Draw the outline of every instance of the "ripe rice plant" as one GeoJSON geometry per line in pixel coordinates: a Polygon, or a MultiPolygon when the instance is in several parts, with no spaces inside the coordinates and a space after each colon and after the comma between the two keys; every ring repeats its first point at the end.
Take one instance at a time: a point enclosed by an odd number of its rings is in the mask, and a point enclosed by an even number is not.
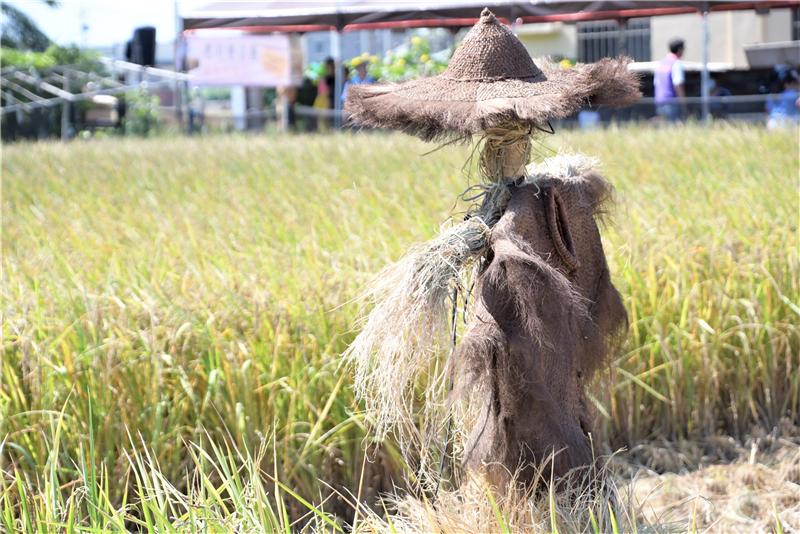
{"type": "MultiPolygon", "coordinates": [[[[355,335],[356,296],[380,267],[397,258],[413,243],[431,238],[446,219],[466,209],[455,200],[468,184],[467,148],[452,145],[423,157],[430,147],[402,135],[347,135],[114,139],[89,142],[20,144],[2,148],[3,345],[0,384],[0,523],[7,530],[90,528],[173,530],[290,530],[310,521],[336,531],[353,518],[356,500],[370,503],[401,480],[402,461],[390,441],[373,447],[369,462],[362,453],[370,424],[352,398],[350,374],[338,357],[355,335]]],[[[542,140],[537,156],[573,149],[600,158],[607,178],[617,187],[617,206],[603,232],[613,280],[624,297],[630,324],[627,338],[595,393],[600,447],[606,451],[650,439],[697,439],[719,433],[741,438],[755,428],[800,425],[800,253],[798,249],[798,131],[769,132],[758,127],[689,127],[677,129],[630,127],[587,133],[567,132],[542,140]]]]}

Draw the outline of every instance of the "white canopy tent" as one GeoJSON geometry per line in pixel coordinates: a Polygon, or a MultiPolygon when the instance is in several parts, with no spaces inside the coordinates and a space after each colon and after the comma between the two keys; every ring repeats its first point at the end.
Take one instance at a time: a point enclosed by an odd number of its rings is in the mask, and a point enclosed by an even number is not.
{"type": "MultiPolygon", "coordinates": [[[[630,18],[691,13],[700,13],[703,18],[703,66],[701,92],[703,117],[708,117],[710,84],[708,52],[710,38],[708,16],[709,12],[739,10],[766,10],[800,5],[800,0],[770,0],[748,1],[714,0],[603,0],[595,1],[549,0],[506,1],[502,0],[391,0],[381,1],[359,0],[312,0],[299,2],[286,0],[256,0],[252,1],[216,1],[182,16],[184,31],[212,28],[228,28],[258,32],[301,32],[331,30],[334,36],[334,51],[339,47],[339,32],[363,29],[432,27],[459,27],[470,26],[476,22],[482,7],[489,7],[499,17],[509,23],[516,22],[528,23],[561,21],[566,22],[613,19],[623,22],[630,18]]],[[[341,105],[337,93],[336,106],[341,105]]],[[[338,81],[336,87],[338,93],[341,85],[338,81]]]]}
{"type": "Polygon", "coordinates": [[[585,1],[565,0],[399,0],[304,0],[300,1],[280,0],[218,0],[182,16],[184,30],[207,28],[250,28],[263,31],[306,31],[330,29],[341,31],[364,29],[410,27],[472,26],[483,7],[488,7],[499,17],[509,22],[519,19],[523,22],[571,21],[615,19],[710,11],[764,9],[799,5],[798,1],[759,0],[755,1],[705,0],[608,0],[585,1]]]}

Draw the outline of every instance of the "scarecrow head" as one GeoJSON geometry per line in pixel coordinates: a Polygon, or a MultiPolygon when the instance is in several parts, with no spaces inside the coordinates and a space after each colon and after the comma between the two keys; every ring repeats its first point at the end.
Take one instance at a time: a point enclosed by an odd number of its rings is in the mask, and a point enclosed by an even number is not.
{"type": "Polygon", "coordinates": [[[566,68],[545,61],[537,65],[517,37],[488,10],[484,9],[477,24],[470,30],[456,50],[446,70],[437,76],[413,80],[402,84],[360,86],[349,94],[345,109],[354,123],[374,127],[395,129],[418,136],[425,140],[468,136],[494,129],[509,127],[526,131],[535,131],[546,126],[550,120],[568,117],[587,104],[627,105],[640,97],[638,78],[627,70],[627,61],[606,59],[599,62],[566,68]]]}

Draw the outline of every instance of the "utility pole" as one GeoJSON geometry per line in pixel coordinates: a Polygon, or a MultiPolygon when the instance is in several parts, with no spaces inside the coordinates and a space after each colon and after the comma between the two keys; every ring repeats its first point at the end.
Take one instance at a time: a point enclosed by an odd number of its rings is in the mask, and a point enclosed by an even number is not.
{"type": "MultiPolygon", "coordinates": [[[[183,72],[184,66],[184,59],[186,54],[185,45],[182,38],[182,33],[183,29],[179,6],[179,0],[174,0],[173,4],[175,32],[174,47],[174,68],[176,73],[183,72]]],[[[183,125],[184,90],[186,82],[179,80],[176,75],[173,90],[173,101],[175,116],[179,130],[183,125]]],[[[187,89],[187,105],[189,101],[187,89]]]]}
{"type": "Polygon", "coordinates": [[[710,82],[709,63],[710,30],[709,29],[709,8],[707,2],[702,9],[702,36],[703,40],[702,53],[702,61],[703,65],[701,81],[701,113],[702,119],[707,125],[711,119],[709,111],[710,82]]]}
{"type": "Polygon", "coordinates": [[[619,18],[618,21],[618,34],[617,51],[617,55],[628,55],[627,44],[627,38],[628,18],[619,18]]]}
{"type": "Polygon", "coordinates": [[[332,55],[334,59],[335,70],[334,83],[334,108],[335,113],[334,120],[334,124],[337,129],[342,126],[342,105],[341,98],[344,81],[344,70],[342,46],[342,28],[340,24],[337,24],[336,29],[330,31],[331,41],[332,55]]]}
{"type": "Polygon", "coordinates": [[[81,38],[81,47],[84,51],[88,45],[88,36],[89,26],[86,20],[86,10],[82,7],[79,13],[80,24],[81,38]]]}
{"type": "MultiPolygon", "coordinates": [[[[62,105],[61,116],[61,141],[67,141],[70,136],[70,118],[71,108],[69,100],[65,99],[62,105]]],[[[63,89],[68,92],[70,91],[70,75],[69,71],[65,71],[64,74],[63,89]]]]}

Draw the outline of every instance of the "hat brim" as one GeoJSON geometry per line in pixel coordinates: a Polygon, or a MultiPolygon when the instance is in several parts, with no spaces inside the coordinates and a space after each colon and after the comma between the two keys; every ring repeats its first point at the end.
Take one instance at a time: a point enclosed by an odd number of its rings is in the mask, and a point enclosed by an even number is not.
{"type": "Polygon", "coordinates": [[[628,59],[604,59],[595,63],[563,68],[548,62],[538,62],[542,74],[533,79],[473,80],[456,80],[442,75],[414,80],[400,84],[355,85],[349,89],[345,109],[352,123],[373,127],[396,129],[428,140],[465,136],[510,123],[534,126],[546,124],[548,120],[569,117],[586,104],[621,106],[633,103],[641,96],[638,76],[627,69],[628,59]]]}

